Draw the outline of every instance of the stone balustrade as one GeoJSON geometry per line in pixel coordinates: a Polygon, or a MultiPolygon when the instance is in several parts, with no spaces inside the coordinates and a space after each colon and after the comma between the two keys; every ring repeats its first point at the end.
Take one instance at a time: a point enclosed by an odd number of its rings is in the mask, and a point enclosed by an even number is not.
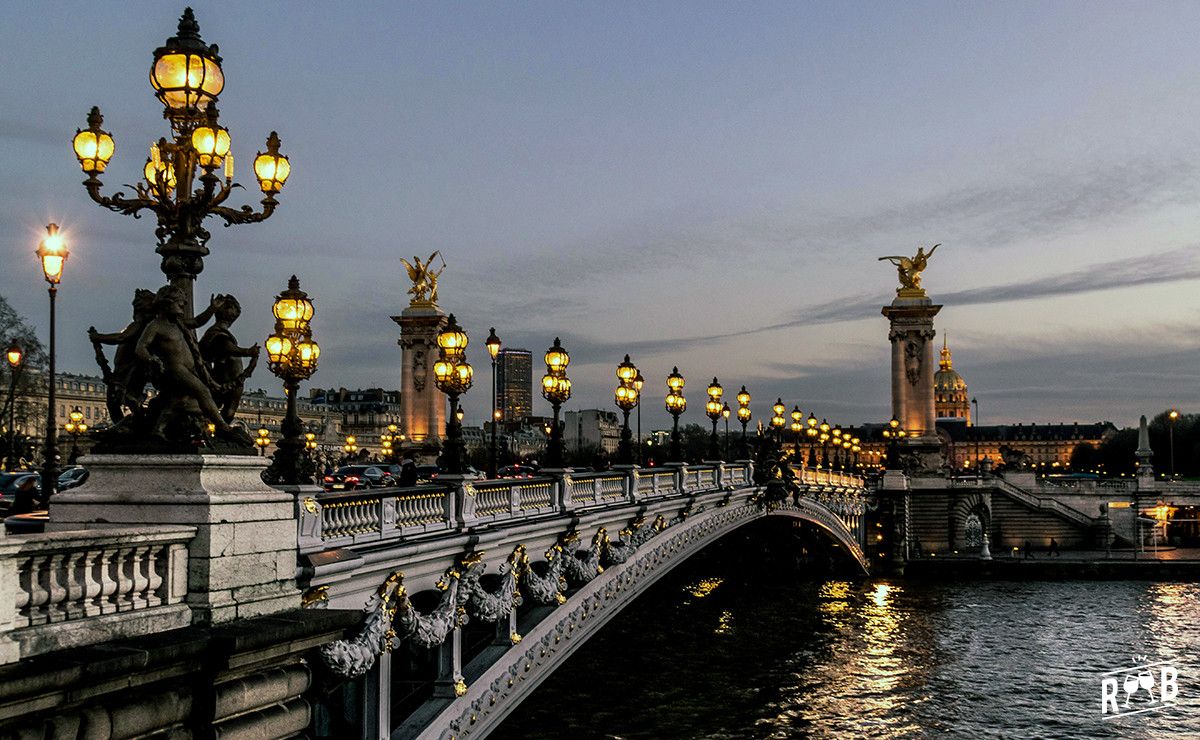
{"type": "MultiPolygon", "coordinates": [[[[406,488],[377,489],[340,493],[319,493],[300,497],[297,503],[300,553],[305,554],[379,541],[400,540],[538,516],[556,514],[751,485],[753,471],[750,462],[695,465],[673,465],[662,468],[629,468],[599,473],[576,474],[568,472],[540,478],[456,481],[447,478],[444,484],[406,488]]],[[[796,468],[797,480],[815,488],[847,491],[863,487],[862,477],[833,471],[796,468]]]]}
{"type": "Polygon", "coordinates": [[[122,637],[137,636],[188,625],[191,621],[190,609],[183,602],[188,590],[188,546],[197,531],[193,526],[144,526],[133,528],[57,532],[0,537],[0,664],[46,652],[122,637]]]}

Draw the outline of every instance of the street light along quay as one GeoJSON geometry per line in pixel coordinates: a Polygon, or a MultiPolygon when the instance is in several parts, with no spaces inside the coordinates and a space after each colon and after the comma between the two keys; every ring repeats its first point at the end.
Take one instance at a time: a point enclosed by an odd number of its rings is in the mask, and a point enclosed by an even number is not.
{"type": "Polygon", "coordinates": [[[1174,440],[1174,430],[1175,424],[1181,413],[1176,409],[1172,408],[1168,413],[1169,443],[1169,451],[1170,473],[1171,479],[1174,480],[1176,476],[1175,469],[1174,440]]]}
{"type": "Polygon", "coordinates": [[[466,359],[465,352],[469,342],[467,334],[456,322],[454,315],[450,314],[447,323],[437,336],[439,359],[434,364],[435,381],[438,388],[450,399],[450,412],[446,420],[446,438],[442,458],[443,466],[450,475],[462,475],[465,471],[465,450],[462,443],[461,422],[458,415],[458,398],[471,388],[473,380],[473,368],[466,359]]]}
{"type": "Polygon", "coordinates": [[[210,234],[201,224],[210,214],[222,218],[227,225],[260,222],[270,217],[277,206],[276,196],[290,175],[290,160],[279,153],[280,140],[274,131],[268,137],[265,152],[259,151],[252,165],[263,196],[259,213],[248,206],[232,208],[221,205],[237,186],[233,181],[233,159],[229,131],[218,123],[217,99],[225,84],[217,46],[204,44],[193,11],[188,7],[180,19],[177,32],[155,51],[149,79],[171,128],[171,139],[161,138],[152,146],[143,173],[146,181],[133,186],[137,197],[127,197],[119,192],[111,196],[100,195],[101,175],[116,151],[112,135],[102,129],[103,118],[98,107],[93,107],[87,118],[88,127],[75,133],[73,150],[87,179],[83,183],[90,197],[102,207],[136,217],[141,210],[152,210],[157,216],[158,253],[162,256],[161,269],[172,285],[184,291],[187,318],[193,317],[192,289],[195,278],[202,270],[210,234]],[[223,167],[223,178],[216,174],[223,167]]]}
{"type": "Polygon", "coordinates": [[[273,313],[276,319],[274,332],[265,340],[270,370],[284,382],[287,405],[276,453],[266,475],[269,481],[290,485],[312,482],[315,470],[305,452],[304,427],[298,414],[297,397],[300,381],[308,379],[316,371],[320,350],[319,345],[313,340],[310,322],[314,315],[313,303],[300,287],[298,279],[294,274],[289,280],[287,289],[278,295],[273,306],[273,313]]]}
{"type": "Polygon", "coordinates": [[[686,381],[675,366],[667,379],[668,393],[665,399],[666,410],[670,413],[673,419],[673,427],[670,441],[669,454],[670,462],[682,462],[682,451],[679,430],[679,416],[686,411],[686,399],[682,393],[686,381]]]}
{"type": "Polygon", "coordinates": [[[43,496],[53,495],[56,491],[58,475],[57,458],[57,426],[55,417],[56,403],[56,303],[57,287],[61,280],[65,263],[69,255],[69,249],[57,225],[52,223],[47,226],[47,236],[42,239],[36,252],[41,261],[45,280],[48,284],[49,302],[48,389],[48,403],[42,486],[43,496]]]}
{"type": "Polygon", "coordinates": [[[727,401],[725,401],[722,407],[721,414],[725,423],[724,448],[722,458],[726,460],[729,459],[729,420],[731,413],[731,409],[727,401]]]}
{"type": "Polygon", "coordinates": [[[632,434],[629,424],[630,413],[639,403],[639,392],[635,385],[635,380],[639,374],[638,370],[631,361],[630,356],[626,354],[623,361],[617,366],[616,373],[618,384],[614,393],[616,405],[623,411],[623,421],[618,449],[618,462],[623,465],[633,465],[632,434]]]}
{"type": "Polygon", "coordinates": [[[16,466],[17,457],[15,453],[15,407],[16,403],[15,392],[20,373],[23,368],[25,356],[22,348],[14,339],[6,351],[6,358],[10,368],[10,386],[8,398],[9,409],[8,428],[9,437],[8,442],[8,455],[6,463],[6,470],[13,471],[16,466]]]}
{"type": "Polygon", "coordinates": [[[715,376],[707,390],[708,398],[705,410],[712,423],[709,448],[709,460],[715,461],[721,458],[720,448],[718,443],[717,426],[722,413],[722,405],[723,389],[715,376]]]}
{"type": "Polygon", "coordinates": [[[641,418],[641,393],[644,386],[644,378],[638,369],[633,382],[634,387],[637,392],[637,401],[636,405],[637,411],[637,446],[638,452],[636,460],[637,464],[641,465],[643,461],[641,418]]]}
{"type": "Polygon", "coordinates": [[[552,404],[553,416],[552,425],[548,432],[546,464],[550,469],[563,468],[563,446],[562,431],[559,419],[561,405],[571,398],[571,382],[565,373],[570,361],[569,353],[562,347],[560,339],[556,337],[552,345],[543,356],[547,370],[542,379],[542,396],[552,404]]]}
{"type": "Polygon", "coordinates": [[[497,388],[497,358],[502,345],[500,339],[492,326],[485,342],[486,347],[491,359],[492,409],[492,417],[490,443],[487,474],[488,480],[497,478],[498,464],[497,427],[501,414],[498,407],[497,388]]]}

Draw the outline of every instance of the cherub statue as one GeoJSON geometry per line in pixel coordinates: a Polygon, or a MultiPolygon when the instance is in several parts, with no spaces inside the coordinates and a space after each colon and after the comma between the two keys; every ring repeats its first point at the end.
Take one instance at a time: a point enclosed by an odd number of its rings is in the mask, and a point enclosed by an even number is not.
{"type": "Polygon", "coordinates": [[[213,300],[215,321],[199,341],[199,348],[214,384],[213,397],[220,407],[222,416],[227,423],[232,423],[239,406],[245,382],[253,372],[259,356],[260,348],[258,344],[248,347],[239,346],[230,330],[231,325],[240,317],[241,307],[236,297],[229,295],[216,295],[213,300]],[[249,366],[243,369],[242,358],[250,358],[249,366]]]}
{"type": "Polygon", "coordinates": [[[414,263],[410,263],[401,257],[401,262],[405,265],[408,276],[413,284],[407,292],[413,296],[411,304],[436,305],[438,297],[437,290],[437,279],[447,266],[442,258],[442,267],[435,272],[430,269],[435,258],[440,256],[440,251],[434,251],[423,264],[419,257],[414,256],[414,263]]]}
{"type": "Polygon", "coordinates": [[[150,432],[153,437],[164,438],[168,436],[168,425],[178,407],[186,409],[193,404],[212,425],[219,437],[240,442],[243,437],[223,417],[211,390],[215,385],[202,359],[198,344],[186,318],[186,297],[179,288],[169,285],[158,290],[153,302],[154,315],[141,333],[135,348],[135,356],[160,393],[155,400],[159,413],[150,432]]]}
{"type": "Polygon", "coordinates": [[[891,256],[879,257],[880,261],[889,261],[897,266],[899,279],[901,286],[900,290],[921,290],[921,274],[926,268],[930,257],[940,244],[935,244],[928,252],[924,251],[923,247],[919,247],[917,253],[911,259],[903,256],[891,256]]]}
{"type": "MultiPolygon", "coordinates": [[[[114,424],[119,424],[126,416],[137,417],[141,412],[147,378],[144,365],[137,361],[135,350],[143,330],[153,317],[155,292],[144,289],[137,289],[132,303],[133,315],[131,322],[121,331],[112,333],[99,333],[94,326],[88,328],[88,336],[94,347],[97,362],[101,369],[107,390],[106,405],[114,424]],[[116,345],[112,369],[103,352],[102,345],[116,345]]],[[[208,322],[214,309],[211,299],[209,307],[191,320],[184,319],[182,323],[191,329],[208,322]]]]}

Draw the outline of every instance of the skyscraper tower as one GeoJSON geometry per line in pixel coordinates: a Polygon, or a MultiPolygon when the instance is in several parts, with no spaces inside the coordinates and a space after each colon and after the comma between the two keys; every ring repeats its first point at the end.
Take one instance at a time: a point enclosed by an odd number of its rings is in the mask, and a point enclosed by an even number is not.
{"type": "Polygon", "coordinates": [[[504,348],[497,355],[497,391],[498,407],[501,412],[501,423],[515,423],[532,414],[532,353],[524,349],[514,349],[504,348]]]}

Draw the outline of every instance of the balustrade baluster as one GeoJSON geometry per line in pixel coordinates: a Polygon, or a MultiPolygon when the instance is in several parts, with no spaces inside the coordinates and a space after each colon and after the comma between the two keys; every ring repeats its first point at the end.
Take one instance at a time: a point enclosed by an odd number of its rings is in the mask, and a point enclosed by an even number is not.
{"type": "Polygon", "coordinates": [[[64,619],[76,619],[84,616],[85,573],[83,565],[84,557],[88,552],[84,550],[79,550],[68,553],[64,561],[64,585],[66,590],[64,606],[64,619]]]}
{"type": "Polygon", "coordinates": [[[130,561],[133,584],[130,601],[133,609],[141,609],[147,606],[146,590],[149,583],[148,561],[149,546],[139,546],[133,549],[130,561]]]}
{"type": "Polygon", "coordinates": [[[67,593],[64,578],[64,563],[65,553],[55,553],[50,556],[46,572],[46,586],[48,593],[48,599],[45,609],[45,616],[47,621],[52,622],[64,621],[66,617],[65,602],[67,593]]]}
{"type": "Polygon", "coordinates": [[[14,628],[26,627],[30,622],[30,615],[33,604],[32,600],[37,581],[33,557],[25,557],[18,561],[18,585],[16,597],[16,613],[14,621],[14,628]]]}
{"type": "Polygon", "coordinates": [[[132,610],[132,593],[134,586],[134,565],[133,560],[134,548],[123,547],[118,550],[117,554],[114,558],[115,572],[117,580],[117,591],[114,597],[118,612],[132,610]]]}
{"type": "Polygon", "coordinates": [[[148,570],[147,602],[150,607],[158,606],[166,601],[166,595],[163,587],[164,579],[163,574],[168,566],[168,545],[158,545],[153,547],[147,558],[148,570]]]}
{"type": "Polygon", "coordinates": [[[82,609],[84,616],[94,616],[100,614],[98,599],[101,592],[101,582],[98,570],[100,557],[103,552],[92,549],[88,549],[85,554],[82,565],[82,578],[83,582],[82,609]]]}
{"type": "Polygon", "coordinates": [[[117,599],[116,594],[118,589],[119,575],[119,551],[114,548],[105,548],[101,553],[97,573],[100,581],[101,591],[97,598],[97,604],[102,614],[109,614],[117,611],[117,599]]]}

